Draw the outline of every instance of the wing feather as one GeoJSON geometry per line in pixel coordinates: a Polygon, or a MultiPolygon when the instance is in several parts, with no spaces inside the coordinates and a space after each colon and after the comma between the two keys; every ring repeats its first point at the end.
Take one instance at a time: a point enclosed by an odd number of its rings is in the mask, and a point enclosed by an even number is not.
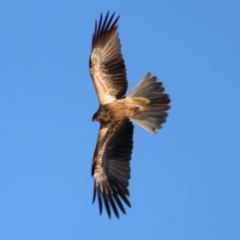
{"type": "Polygon", "coordinates": [[[97,194],[98,196],[99,206],[101,215],[102,209],[102,203],[103,201],[109,218],[111,217],[112,210],[118,219],[119,217],[118,208],[125,214],[125,210],[123,205],[121,201],[123,201],[127,206],[132,207],[128,199],[129,193],[128,188],[130,176],[130,164],[131,156],[133,145],[133,126],[131,122],[127,120],[123,121],[114,123],[107,125],[101,124],[97,145],[95,150],[92,168],[92,174],[94,177],[94,186],[93,203],[97,194]]]}
{"type": "Polygon", "coordinates": [[[89,63],[90,67],[90,72],[93,80],[100,104],[105,104],[113,101],[113,100],[121,98],[125,95],[127,87],[126,72],[124,61],[121,52],[121,48],[120,41],[118,37],[117,28],[117,23],[119,16],[114,20],[114,12],[109,19],[109,11],[103,21],[103,15],[101,14],[99,22],[95,22],[95,29],[92,40],[92,50],[89,63]]]}

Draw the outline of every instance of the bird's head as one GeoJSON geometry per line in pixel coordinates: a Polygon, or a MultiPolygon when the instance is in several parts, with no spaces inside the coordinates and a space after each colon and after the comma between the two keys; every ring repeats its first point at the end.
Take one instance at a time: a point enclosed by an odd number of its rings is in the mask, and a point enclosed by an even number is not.
{"type": "Polygon", "coordinates": [[[100,104],[99,108],[93,116],[92,119],[92,121],[100,121],[102,109],[101,105],[100,104]]]}
{"type": "Polygon", "coordinates": [[[110,115],[107,107],[103,105],[100,105],[100,106],[96,113],[93,115],[92,120],[93,121],[100,121],[102,123],[108,123],[110,121],[111,117],[111,115],[110,115]]]}

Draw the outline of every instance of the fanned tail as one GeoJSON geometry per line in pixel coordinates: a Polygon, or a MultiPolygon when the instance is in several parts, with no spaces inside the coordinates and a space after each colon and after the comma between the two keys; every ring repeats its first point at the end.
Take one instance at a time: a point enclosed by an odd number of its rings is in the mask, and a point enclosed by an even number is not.
{"type": "Polygon", "coordinates": [[[156,134],[158,129],[162,128],[162,124],[166,122],[166,119],[168,115],[166,111],[170,109],[170,99],[168,94],[164,93],[164,88],[162,82],[157,82],[157,79],[154,75],[152,78],[150,73],[147,73],[142,79],[131,93],[126,98],[131,98],[142,97],[147,99],[150,101],[149,106],[149,111],[134,116],[130,119],[151,133],[156,134]]]}

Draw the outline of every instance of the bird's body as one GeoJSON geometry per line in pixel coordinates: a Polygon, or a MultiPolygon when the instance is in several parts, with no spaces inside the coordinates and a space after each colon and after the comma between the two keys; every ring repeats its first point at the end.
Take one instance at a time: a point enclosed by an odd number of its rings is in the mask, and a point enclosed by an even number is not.
{"type": "Polygon", "coordinates": [[[109,103],[102,105],[100,105],[99,109],[94,115],[93,121],[94,120],[96,120],[102,123],[109,123],[117,121],[121,121],[132,118],[134,116],[148,111],[149,110],[149,106],[148,105],[150,101],[148,99],[139,97],[137,98],[126,98],[118,100],[115,100],[109,103]]]}
{"type": "Polygon", "coordinates": [[[90,67],[90,71],[100,104],[99,108],[93,116],[93,120],[100,121],[100,128],[92,164],[92,174],[94,178],[94,191],[93,202],[98,196],[99,208],[101,214],[103,203],[105,207],[109,218],[112,210],[118,218],[119,216],[118,208],[125,214],[123,203],[130,207],[130,203],[128,199],[129,193],[128,189],[130,176],[130,163],[133,145],[133,126],[132,121],[154,134],[161,128],[167,117],[167,111],[170,107],[170,99],[168,94],[164,93],[164,88],[161,82],[157,82],[157,78],[148,73],[143,78],[131,93],[125,96],[128,84],[127,82],[125,64],[121,52],[121,47],[117,31],[117,22],[119,17],[113,20],[114,14],[109,18],[109,13],[108,12],[104,20],[101,14],[99,22],[95,24],[95,30],[92,41],[92,50],[89,63],[90,67]]]}

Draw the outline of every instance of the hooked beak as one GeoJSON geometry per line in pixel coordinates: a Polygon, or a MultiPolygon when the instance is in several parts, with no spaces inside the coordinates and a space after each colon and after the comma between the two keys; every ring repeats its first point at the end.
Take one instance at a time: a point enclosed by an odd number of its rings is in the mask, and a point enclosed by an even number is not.
{"type": "Polygon", "coordinates": [[[95,113],[92,118],[92,122],[96,121],[96,113],[95,113]]]}

